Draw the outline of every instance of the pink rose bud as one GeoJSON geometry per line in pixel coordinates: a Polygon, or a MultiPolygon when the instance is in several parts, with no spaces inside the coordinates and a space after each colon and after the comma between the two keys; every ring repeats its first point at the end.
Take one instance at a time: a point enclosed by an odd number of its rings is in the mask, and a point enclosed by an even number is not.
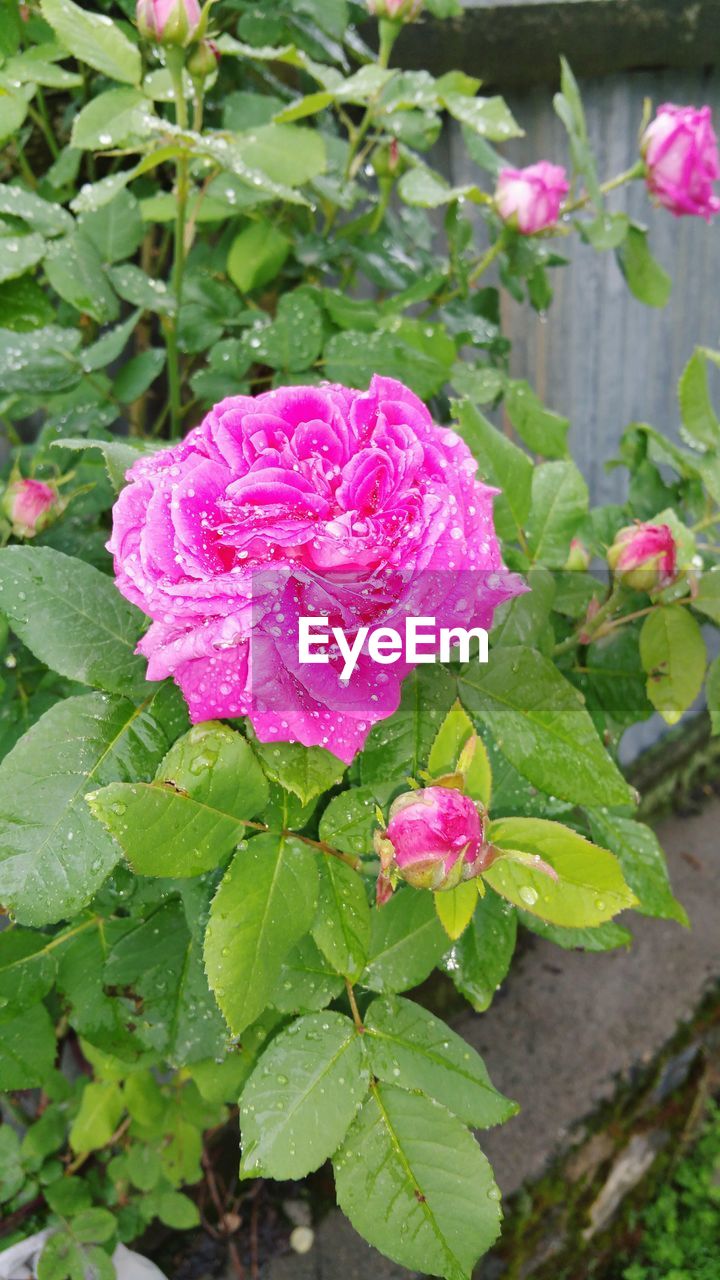
{"type": "Polygon", "coordinates": [[[201,7],[197,0],[137,0],[136,20],[139,31],[144,38],[165,45],[175,45],[184,46],[190,43],[197,33],[201,23],[201,7]]]}
{"type": "Polygon", "coordinates": [[[639,524],[623,528],[617,533],[613,545],[609,548],[607,556],[610,567],[626,586],[634,590],[652,593],[670,586],[677,576],[676,545],[671,529],[666,525],[639,524]]]}
{"type": "Polygon", "coordinates": [[[33,479],[19,478],[9,483],[2,498],[2,512],[11,520],[13,534],[17,537],[31,538],[44,529],[51,521],[53,510],[57,505],[57,493],[49,484],[33,479]]]}
{"type": "Polygon", "coordinates": [[[418,17],[423,7],[424,0],[368,0],[369,12],[379,19],[400,23],[410,23],[418,17]]]}
{"type": "Polygon", "coordinates": [[[544,160],[523,169],[504,168],[500,171],[495,196],[495,205],[502,219],[524,235],[531,235],[554,226],[558,219],[562,202],[569,189],[565,169],[544,160]]]}
{"type": "Polygon", "coordinates": [[[454,887],[462,880],[474,878],[491,860],[490,851],[484,840],[484,818],[476,804],[458,790],[435,785],[423,789],[402,794],[392,803],[387,830],[376,832],[375,843],[382,867],[377,901],[386,901],[388,887],[396,875],[414,887],[437,891],[454,887]]]}
{"type": "Polygon", "coordinates": [[[641,151],[646,167],[647,188],[660,204],[677,216],[700,216],[709,221],[720,209],[720,199],[713,191],[713,185],[720,177],[720,163],[716,136],[712,126],[710,107],[677,106],[672,104],[665,104],[659,107],[655,117],[645,131],[641,143],[641,151]]]}
{"type": "Polygon", "coordinates": [[[587,549],[581,540],[577,538],[573,538],[570,543],[569,552],[565,567],[566,569],[584,571],[588,569],[590,562],[590,555],[587,549]]]}

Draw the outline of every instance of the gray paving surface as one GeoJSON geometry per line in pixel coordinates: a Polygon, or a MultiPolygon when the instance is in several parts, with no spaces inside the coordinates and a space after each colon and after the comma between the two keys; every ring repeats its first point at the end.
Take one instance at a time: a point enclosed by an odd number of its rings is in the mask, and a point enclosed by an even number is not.
{"type": "MultiPolygon", "coordinates": [[[[541,1174],[550,1160],[580,1136],[583,1121],[638,1065],[651,1061],[670,1038],[679,1023],[690,1018],[710,984],[720,979],[720,802],[712,800],[698,817],[669,819],[657,831],[669,857],[673,887],[689,913],[692,929],[634,916],[628,919],[636,939],[632,951],[600,955],[563,951],[537,938],[513,968],[509,980],[488,1013],[463,1015],[453,1024],[483,1055],[496,1085],[521,1103],[522,1112],[503,1128],[483,1134],[483,1146],[493,1164],[500,1186],[507,1195],[541,1174]]],[[[359,1238],[338,1212],[333,1212],[319,1225],[313,1250],[305,1256],[290,1255],[274,1260],[264,1280],[405,1280],[410,1273],[386,1261],[359,1238]]]]}

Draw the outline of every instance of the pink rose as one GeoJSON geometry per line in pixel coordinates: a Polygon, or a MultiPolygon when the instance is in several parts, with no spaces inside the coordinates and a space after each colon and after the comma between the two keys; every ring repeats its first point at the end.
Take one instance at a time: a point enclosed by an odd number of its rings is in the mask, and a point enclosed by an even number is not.
{"type": "Polygon", "coordinates": [[[49,524],[53,507],[57,504],[57,495],[55,489],[43,482],[32,479],[19,478],[9,483],[3,496],[2,509],[11,522],[13,534],[17,537],[32,538],[49,524]]]}
{"type": "Polygon", "coordinates": [[[524,235],[530,235],[551,227],[557,222],[563,200],[569,189],[565,169],[544,160],[523,169],[504,168],[500,171],[495,196],[495,204],[502,219],[524,235]]]}
{"type": "Polygon", "coordinates": [[[239,396],[222,401],[180,444],[134,462],[114,509],[111,549],[119,590],[155,620],[138,647],[147,657],[149,680],[173,676],[184,692],[193,721],[248,714],[261,741],[294,741],[326,747],[347,762],[360,749],[372,725],[390,715],[398,705],[402,679],[414,665],[401,656],[393,665],[378,665],[364,648],[350,679],[340,680],[345,660],[335,644],[329,646],[325,666],[300,662],[299,618],[324,618],[353,638],[362,626],[403,628],[406,617],[435,617],[437,626],[491,626],[494,607],[524,589],[519,579],[504,570],[492,518],[493,491],[476,480],[477,463],[456,432],[436,425],[422,402],[400,382],[377,375],[366,393],[335,385],[281,388],[253,397],[239,396]]]}
{"type": "Polygon", "coordinates": [[[145,38],[163,44],[173,44],[184,45],[190,42],[196,34],[201,21],[201,7],[197,0],[137,0],[136,21],[139,31],[145,38]]]}
{"type": "Polygon", "coordinates": [[[690,215],[704,217],[708,222],[720,209],[720,198],[713,193],[713,185],[720,177],[720,164],[716,137],[712,125],[710,106],[696,107],[665,104],[659,107],[655,117],[645,131],[641,143],[641,150],[646,166],[646,179],[649,190],[661,204],[676,216],[690,215]]]}
{"type": "Polygon", "coordinates": [[[382,866],[378,888],[378,901],[386,900],[395,875],[414,887],[437,891],[455,887],[460,881],[476,877],[492,860],[491,852],[484,840],[484,820],[476,804],[458,790],[437,786],[401,794],[391,805],[386,832],[376,832],[375,842],[382,866]]]}
{"type": "Polygon", "coordinates": [[[677,574],[676,545],[672,532],[668,525],[638,524],[620,529],[616,536],[613,545],[609,548],[607,558],[611,568],[627,586],[635,590],[649,592],[661,590],[672,584],[677,574]]]}
{"type": "Polygon", "coordinates": [[[381,19],[385,19],[394,22],[412,22],[418,17],[422,9],[424,0],[368,0],[368,8],[371,14],[381,19]]]}

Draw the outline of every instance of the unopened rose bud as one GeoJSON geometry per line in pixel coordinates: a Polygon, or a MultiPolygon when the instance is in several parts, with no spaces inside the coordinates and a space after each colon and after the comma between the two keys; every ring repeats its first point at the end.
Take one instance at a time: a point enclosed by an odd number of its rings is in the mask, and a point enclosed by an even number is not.
{"type": "Polygon", "coordinates": [[[47,527],[53,517],[61,508],[56,490],[48,484],[34,479],[18,478],[9,483],[2,498],[2,510],[11,522],[13,536],[20,538],[31,538],[47,527]]]}
{"type": "Polygon", "coordinates": [[[216,70],[220,59],[220,54],[216,44],[210,40],[201,40],[192,51],[186,65],[189,75],[196,80],[204,80],[216,70]]]}
{"type": "Polygon", "coordinates": [[[369,12],[379,19],[399,23],[409,23],[414,21],[422,11],[424,0],[368,0],[369,12]]]}
{"type": "Polygon", "coordinates": [[[202,13],[198,0],[138,0],[136,11],[136,23],[141,34],[144,38],[163,45],[187,46],[198,35],[202,17],[202,13]]]}
{"type": "Polygon", "coordinates": [[[563,168],[546,161],[542,161],[522,169],[503,168],[500,172],[495,195],[495,204],[502,220],[524,235],[531,235],[554,226],[558,219],[562,202],[569,189],[566,172],[563,168]]]}
{"type": "Polygon", "coordinates": [[[462,880],[476,877],[492,859],[484,837],[484,816],[474,801],[451,787],[432,786],[401,795],[392,803],[386,832],[376,831],[375,846],[381,861],[381,881],[378,894],[378,901],[385,901],[394,878],[401,878],[414,887],[436,891],[453,888],[462,880]]]}
{"type": "Polygon", "coordinates": [[[638,524],[620,529],[607,553],[608,565],[627,587],[651,594],[670,586],[677,576],[677,550],[675,540],[669,525],[638,524]]]}
{"type": "Polygon", "coordinates": [[[720,163],[716,136],[713,130],[710,107],[677,106],[669,103],[659,107],[655,117],[644,132],[641,142],[641,153],[645,162],[647,188],[661,205],[677,216],[699,216],[708,221],[720,210],[720,198],[713,192],[713,183],[720,179],[720,163]]]}
{"type": "Polygon", "coordinates": [[[566,569],[584,571],[588,569],[590,562],[590,555],[587,549],[581,540],[577,538],[573,538],[570,543],[569,552],[565,567],[566,569]]]}

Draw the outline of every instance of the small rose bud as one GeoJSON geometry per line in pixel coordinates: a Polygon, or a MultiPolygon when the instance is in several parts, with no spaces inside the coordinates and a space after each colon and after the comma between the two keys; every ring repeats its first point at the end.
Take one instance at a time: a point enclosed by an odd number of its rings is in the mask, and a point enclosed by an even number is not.
{"type": "Polygon", "coordinates": [[[202,17],[201,7],[197,0],[138,0],[136,10],[136,22],[141,35],[146,39],[164,45],[187,46],[198,33],[202,17]]]}
{"type": "Polygon", "coordinates": [[[391,805],[387,830],[375,834],[375,846],[381,860],[381,875],[377,900],[386,901],[394,877],[401,878],[414,887],[436,891],[455,887],[461,880],[475,878],[492,859],[484,838],[484,816],[473,801],[456,789],[439,786],[430,787],[402,794],[391,805]]]}
{"type": "Polygon", "coordinates": [[[210,40],[202,40],[195,47],[188,58],[186,66],[189,74],[193,79],[203,81],[216,70],[220,59],[220,54],[216,44],[210,40]]]}
{"type": "Polygon", "coordinates": [[[720,210],[720,199],[713,191],[713,183],[720,179],[720,163],[716,136],[713,129],[710,107],[677,106],[669,103],[659,107],[655,117],[645,131],[641,140],[641,153],[645,162],[647,188],[661,205],[677,216],[699,216],[708,221],[720,210]]]}
{"type": "Polygon", "coordinates": [[[677,548],[670,526],[639,523],[620,529],[607,553],[608,563],[616,576],[621,578],[623,584],[634,590],[646,592],[651,594],[670,586],[677,576],[677,548]]]}
{"type": "Polygon", "coordinates": [[[368,0],[368,8],[371,13],[380,20],[385,20],[397,23],[411,23],[418,17],[423,7],[424,0],[368,0]]]}
{"type": "Polygon", "coordinates": [[[9,482],[2,499],[2,510],[11,522],[13,536],[20,538],[31,538],[46,528],[53,518],[62,508],[56,490],[48,484],[37,480],[25,478],[18,478],[9,482]]]}
{"type": "Polygon", "coordinates": [[[554,226],[558,219],[562,202],[569,189],[565,169],[544,160],[523,169],[504,168],[500,171],[495,196],[495,204],[501,218],[524,235],[531,235],[554,226]]]}
{"type": "Polygon", "coordinates": [[[566,569],[584,571],[588,569],[590,562],[590,555],[587,549],[581,540],[577,538],[573,538],[570,543],[569,552],[565,567],[566,569]]]}

